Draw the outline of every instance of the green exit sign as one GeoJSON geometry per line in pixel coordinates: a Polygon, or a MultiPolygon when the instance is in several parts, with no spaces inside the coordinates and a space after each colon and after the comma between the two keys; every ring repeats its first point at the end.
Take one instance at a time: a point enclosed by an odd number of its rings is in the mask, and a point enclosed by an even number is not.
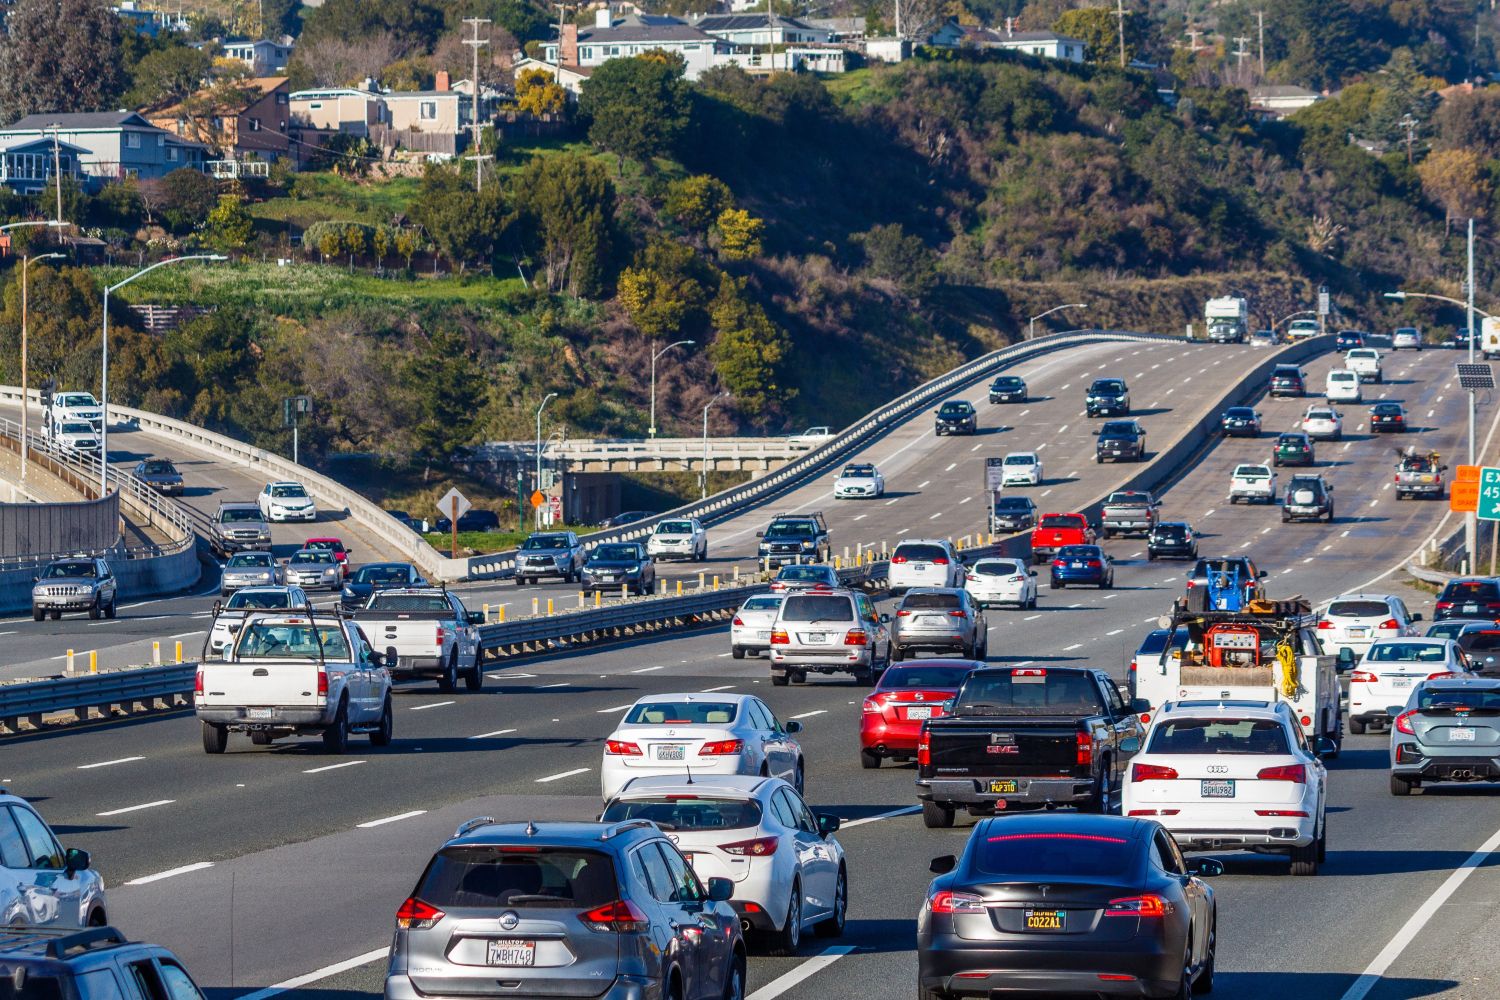
{"type": "Polygon", "coordinates": [[[1500,521],[1500,467],[1482,467],[1481,472],[1477,514],[1479,519],[1500,521]]]}

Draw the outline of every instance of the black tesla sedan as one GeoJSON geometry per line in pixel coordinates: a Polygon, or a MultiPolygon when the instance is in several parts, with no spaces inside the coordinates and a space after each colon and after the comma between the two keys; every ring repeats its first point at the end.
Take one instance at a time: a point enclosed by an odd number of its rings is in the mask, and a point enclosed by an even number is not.
{"type": "Polygon", "coordinates": [[[1180,997],[1211,988],[1216,948],[1216,905],[1213,892],[1199,877],[1222,873],[1222,864],[1209,858],[1185,861],[1172,836],[1159,823],[1144,819],[1051,812],[982,819],[974,828],[962,856],[933,859],[934,880],[918,921],[919,997],[923,1000],[971,996],[1060,993],[1133,997],[1180,997]]]}

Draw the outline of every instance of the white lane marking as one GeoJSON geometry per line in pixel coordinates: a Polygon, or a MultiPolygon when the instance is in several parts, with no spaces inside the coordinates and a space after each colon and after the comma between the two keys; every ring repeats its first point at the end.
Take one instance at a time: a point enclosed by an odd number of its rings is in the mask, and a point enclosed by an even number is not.
{"type": "Polygon", "coordinates": [[[1242,543],[1240,547],[1241,549],[1245,549],[1250,547],[1252,543],[1251,541],[1247,541],[1242,543]]]}
{"type": "Polygon", "coordinates": [[[1435,399],[1435,403],[1440,403],[1444,400],[1444,395],[1440,394],[1435,399]]]}
{"type": "Polygon", "coordinates": [[[1260,533],[1261,535],[1267,534],[1273,529],[1269,526],[1262,529],[1260,533]]]}
{"type": "Polygon", "coordinates": [[[1110,631],[1106,633],[1107,636],[1111,636],[1119,634],[1124,630],[1122,629],[1116,629],[1110,631]]]}
{"type": "Polygon", "coordinates": [[[1030,408],[1021,410],[1019,416],[1023,417],[1030,413],[1030,408]]]}
{"type": "Polygon", "coordinates": [[[1293,571],[1292,568],[1287,568],[1282,571],[1282,575],[1290,574],[1293,571]]]}
{"type": "Polygon", "coordinates": [[[638,668],[629,672],[633,674],[640,674],[664,669],[664,665],[655,665],[653,666],[638,668]]]}
{"type": "Polygon", "coordinates": [[[1353,442],[1345,442],[1343,445],[1341,450],[1346,451],[1351,447],[1353,442]]]}
{"type": "Polygon", "coordinates": [[[1431,418],[1434,416],[1435,410],[1430,409],[1426,415],[1427,418],[1431,418]]]}
{"type": "Polygon", "coordinates": [[[830,966],[855,949],[850,945],[838,945],[827,948],[817,956],[803,963],[764,986],[749,996],[746,1000],[774,1000],[817,973],[830,966]]]}
{"type": "Polygon", "coordinates": [[[384,825],[423,815],[428,811],[420,809],[406,812],[358,824],[357,827],[362,829],[378,827],[384,825]]]}
{"type": "Polygon", "coordinates": [[[907,528],[902,528],[895,533],[899,536],[906,534],[911,529],[907,528]]]}
{"type": "Polygon", "coordinates": [[[851,519],[856,522],[865,519],[868,515],[866,514],[860,514],[851,519]]]}
{"type": "Polygon", "coordinates": [[[704,689],[699,693],[711,693],[733,689],[736,685],[731,684],[729,685],[725,685],[704,689]]]}
{"type": "Polygon", "coordinates": [[[1081,647],[1082,643],[1076,643],[1071,645],[1064,648],[1064,651],[1070,651],[1081,647]]]}
{"type": "Polygon", "coordinates": [[[584,767],[570,770],[556,774],[535,779],[535,783],[548,783],[589,772],[590,768],[584,767]]]}
{"type": "Polygon", "coordinates": [[[1210,509],[1204,513],[1203,517],[1211,516],[1215,511],[1215,509],[1210,509]]]}
{"type": "Polygon", "coordinates": [[[815,710],[788,717],[791,719],[798,720],[824,714],[826,714],[827,710],[815,710]]]}
{"type": "Polygon", "coordinates": [[[157,807],[172,804],[176,800],[158,800],[133,806],[107,811],[95,813],[96,817],[109,817],[157,807]]]}
{"type": "Polygon", "coordinates": [[[1344,994],[1340,1000],[1363,1000],[1383,977],[1409,944],[1415,939],[1432,917],[1462,885],[1473,872],[1500,846],[1500,830],[1497,830],[1447,878],[1437,890],[1426,899],[1344,994]]]}
{"type": "Polygon", "coordinates": [[[733,652],[728,652],[724,653],[718,654],[717,653],[716,658],[727,658],[731,656],[733,652]]]}
{"type": "Polygon", "coordinates": [[[322,766],[311,769],[307,769],[302,772],[305,774],[313,774],[359,765],[367,763],[367,760],[355,760],[335,764],[322,766]]]}
{"type": "Polygon", "coordinates": [[[545,689],[556,688],[565,686],[569,686],[570,682],[561,682],[552,684],[540,686],[538,689],[545,689]]]}
{"type": "Polygon", "coordinates": [[[1046,442],[1036,445],[1035,451],[1039,452],[1047,446],[1046,442]]]}
{"type": "Polygon", "coordinates": [[[1060,435],[1066,432],[1069,425],[1065,424],[1060,427],[1056,433],[1060,435]]]}
{"type": "Polygon", "coordinates": [[[1301,560],[1305,564],[1312,563],[1316,557],[1308,557],[1301,560]]]}
{"type": "Polygon", "coordinates": [[[610,707],[598,710],[596,710],[596,714],[608,714],[625,710],[631,707],[635,703],[629,703],[624,705],[610,707]]]}
{"type": "Polygon", "coordinates": [[[456,704],[456,700],[447,700],[438,702],[415,706],[411,706],[409,710],[417,711],[456,704]]]}
{"type": "Polygon", "coordinates": [[[1135,559],[1133,558],[1138,558],[1144,554],[1142,551],[1138,551],[1131,554],[1128,558],[1135,559]]]}
{"type": "Polygon", "coordinates": [[[104,767],[143,760],[145,756],[132,756],[130,757],[122,758],[83,765],[78,765],[76,769],[92,769],[104,767]]]}
{"type": "Polygon", "coordinates": [[[929,520],[934,520],[939,518],[942,516],[942,512],[940,511],[934,513],[930,515],[929,520]]]}
{"type": "Polygon", "coordinates": [[[213,867],[215,863],[206,861],[194,863],[154,874],[126,881],[124,885],[131,886],[142,885],[193,872],[213,867]]]}
{"type": "Polygon", "coordinates": [[[1340,535],[1341,538],[1346,537],[1350,534],[1350,530],[1346,528],[1340,535]]]}
{"type": "Polygon", "coordinates": [[[1071,387],[1071,383],[1063,385],[1059,391],[1066,391],[1071,387]]]}
{"type": "Polygon", "coordinates": [[[920,490],[925,488],[929,485],[930,481],[924,481],[917,486],[916,488],[920,490]]]}
{"type": "Polygon", "coordinates": [[[1368,506],[1373,507],[1378,506],[1378,498],[1371,500],[1368,506]]]}
{"type": "Polygon", "coordinates": [[[960,505],[965,504],[969,502],[974,498],[971,497],[966,497],[959,500],[960,505]]]}
{"type": "Polygon", "coordinates": [[[1051,487],[1041,493],[1040,496],[1043,497],[1049,496],[1052,491],[1051,487]]]}
{"type": "Polygon", "coordinates": [[[957,463],[955,462],[946,467],[945,472],[950,472],[956,468],[957,463]]]}
{"type": "Polygon", "coordinates": [[[1042,616],[1039,614],[1033,614],[1023,618],[1023,621],[1029,621],[1037,619],[1042,616]]]}
{"type": "Polygon", "coordinates": [[[885,505],[888,506],[892,505],[898,502],[900,498],[898,497],[886,501],[885,505]]]}
{"type": "Polygon", "coordinates": [[[840,829],[845,830],[900,816],[913,814],[920,811],[921,806],[909,806],[859,819],[841,822],[840,829]]]}
{"type": "Polygon", "coordinates": [[[186,638],[194,636],[206,634],[206,630],[200,630],[196,631],[188,632],[169,636],[170,639],[175,639],[186,638]]]}
{"type": "Polygon", "coordinates": [[[473,740],[485,739],[511,734],[517,731],[513,728],[504,729],[468,737],[468,739],[473,740]]]}
{"type": "Polygon", "coordinates": [[[981,442],[976,444],[971,448],[971,452],[979,450],[983,445],[985,443],[981,442]]]}
{"type": "Polygon", "coordinates": [[[1112,594],[1104,596],[1103,600],[1108,600],[1112,599],[1118,595],[1112,594]]]}
{"type": "Polygon", "coordinates": [[[1389,490],[1392,486],[1392,482],[1386,482],[1381,489],[1385,490],[1389,490]]]}
{"type": "Polygon", "coordinates": [[[380,948],[328,966],[240,997],[238,1000],[265,1000],[318,981],[388,957],[389,947],[385,946],[380,948]]]}

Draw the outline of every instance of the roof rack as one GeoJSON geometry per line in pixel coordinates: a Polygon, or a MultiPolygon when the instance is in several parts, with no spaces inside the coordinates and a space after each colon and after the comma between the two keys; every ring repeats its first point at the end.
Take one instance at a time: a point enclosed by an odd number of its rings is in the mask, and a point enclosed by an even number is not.
{"type": "Polygon", "coordinates": [[[634,829],[656,829],[656,824],[650,820],[640,819],[621,821],[611,826],[601,833],[600,840],[607,840],[620,835],[634,829]]]}
{"type": "Polygon", "coordinates": [[[468,820],[460,824],[455,831],[454,838],[461,837],[481,827],[494,824],[496,820],[490,816],[480,816],[468,820]]]}
{"type": "Polygon", "coordinates": [[[49,941],[46,946],[46,956],[53,959],[65,957],[68,952],[78,950],[88,950],[94,947],[128,943],[122,932],[113,927],[106,926],[83,929],[49,941]]]}

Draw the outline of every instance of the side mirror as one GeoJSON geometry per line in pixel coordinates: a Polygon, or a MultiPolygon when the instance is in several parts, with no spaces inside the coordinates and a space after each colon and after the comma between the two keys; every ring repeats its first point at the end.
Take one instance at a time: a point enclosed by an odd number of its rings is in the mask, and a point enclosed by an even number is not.
{"type": "Polygon", "coordinates": [[[1028,575],[1033,578],[1037,577],[1038,573],[1035,569],[1028,569],[1028,575]]]}
{"type": "Polygon", "coordinates": [[[1334,754],[1338,752],[1338,746],[1331,738],[1325,737],[1318,737],[1314,742],[1314,753],[1320,758],[1334,754]]]}
{"type": "Polygon", "coordinates": [[[71,875],[77,872],[91,869],[91,857],[87,851],[75,848],[70,848],[66,850],[64,858],[66,874],[71,875]]]}
{"type": "Polygon", "coordinates": [[[734,883],[730,878],[712,877],[707,880],[707,891],[709,900],[715,902],[726,902],[732,898],[734,890],[734,883]]]}
{"type": "Polygon", "coordinates": [[[397,664],[399,656],[397,649],[393,646],[387,646],[384,651],[384,655],[385,665],[390,668],[394,668],[397,664]]]}
{"type": "Polygon", "coordinates": [[[213,614],[215,618],[221,613],[223,605],[221,601],[216,600],[213,605],[213,614]]]}
{"type": "Polygon", "coordinates": [[[949,699],[941,702],[941,708],[944,713],[950,715],[954,712],[956,701],[956,699],[949,699]]]}
{"type": "Polygon", "coordinates": [[[891,621],[891,617],[889,613],[881,613],[879,616],[879,621],[883,624],[887,624],[891,621]]]}
{"type": "Polygon", "coordinates": [[[801,722],[794,720],[790,720],[784,724],[784,731],[788,734],[794,735],[803,731],[803,726],[801,722]]]}
{"type": "Polygon", "coordinates": [[[1119,748],[1120,752],[1133,754],[1139,752],[1140,748],[1140,741],[1138,737],[1131,736],[1121,741],[1119,748]]]}
{"type": "Polygon", "coordinates": [[[484,611],[470,611],[467,616],[467,622],[471,625],[481,625],[485,624],[486,618],[484,611]]]}
{"type": "Polygon", "coordinates": [[[379,667],[387,667],[387,665],[384,654],[373,652],[370,653],[369,662],[373,665],[379,667]]]}
{"type": "Polygon", "coordinates": [[[1133,698],[1130,703],[1131,711],[1136,714],[1143,714],[1151,712],[1152,708],[1149,699],[1143,698],[1133,698]]]}
{"type": "Polygon", "coordinates": [[[1268,575],[1268,571],[1259,571],[1257,574],[1257,579],[1265,579],[1268,575]]]}
{"type": "Polygon", "coordinates": [[[1347,647],[1342,647],[1337,654],[1336,667],[1336,671],[1342,673],[1351,670],[1355,664],[1355,658],[1353,650],[1347,647]]]}
{"type": "Polygon", "coordinates": [[[817,814],[817,821],[820,835],[826,838],[840,829],[841,823],[841,818],[835,815],[829,814],[817,814]]]}
{"type": "Polygon", "coordinates": [[[1423,614],[1419,613],[1415,613],[1410,616],[1410,621],[1413,623],[1420,622],[1424,620],[1423,614]]]}
{"type": "Polygon", "coordinates": [[[1223,874],[1225,869],[1223,863],[1214,858],[1196,858],[1188,861],[1187,870],[1190,875],[1197,877],[1215,877],[1223,874]]]}
{"type": "Polygon", "coordinates": [[[764,532],[756,532],[755,537],[758,539],[764,539],[764,532]]]}
{"type": "Polygon", "coordinates": [[[939,875],[946,874],[953,871],[957,865],[957,858],[953,855],[943,855],[932,859],[929,865],[929,871],[934,874],[939,875]]]}

